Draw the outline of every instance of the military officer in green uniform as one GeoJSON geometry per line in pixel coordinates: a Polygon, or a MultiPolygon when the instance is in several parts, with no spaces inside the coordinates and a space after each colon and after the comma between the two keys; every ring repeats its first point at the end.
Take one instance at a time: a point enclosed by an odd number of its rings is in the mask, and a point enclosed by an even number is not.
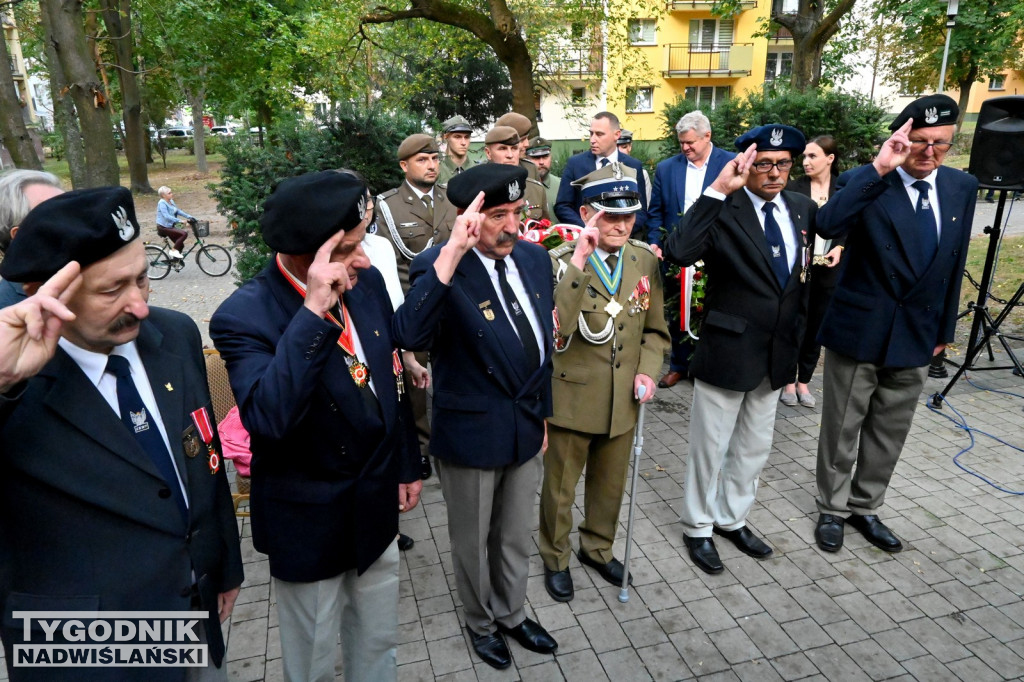
{"type": "Polygon", "coordinates": [[[526,170],[530,179],[539,181],[539,169],[531,159],[527,158],[526,151],[530,143],[530,133],[533,127],[532,121],[527,117],[516,112],[510,112],[498,118],[495,122],[494,126],[506,126],[514,128],[519,136],[520,157],[519,165],[526,170]]]}
{"type": "Polygon", "coordinates": [[[407,292],[409,287],[408,277],[409,265],[413,258],[426,248],[447,241],[458,211],[447,198],[445,190],[437,184],[439,150],[432,136],[419,133],[408,136],[398,148],[398,160],[406,179],[400,186],[377,195],[375,207],[377,233],[387,238],[395,249],[398,269],[403,291],[407,292]]]}
{"type": "Polygon", "coordinates": [[[613,584],[621,584],[624,568],[612,553],[638,411],[638,388],[647,388],[642,403],[651,399],[670,339],[664,316],[663,297],[658,258],[646,243],[629,239],[641,202],[634,170],[616,162],[574,181],[582,196],[580,215],[586,225],[576,242],[565,244],[551,251],[556,282],[554,295],[556,319],[553,382],[553,416],[548,419],[548,439],[540,507],[540,552],[545,568],[545,588],[556,601],[569,602],[575,593],[569,569],[572,511],[577,483],[586,467],[584,519],[579,528],[579,560],[613,584]]]}
{"type": "MultiPolygon", "coordinates": [[[[377,196],[374,206],[377,233],[382,235],[390,241],[395,251],[397,268],[403,292],[409,291],[409,266],[414,257],[431,246],[444,242],[449,238],[457,213],[456,207],[448,200],[444,188],[437,184],[438,170],[438,148],[432,136],[425,134],[412,134],[399,145],[397,156],[406,180],[401,185],[377,196]]],[[[426,388],[416,388],[407,367],[404,384],[415,419],[422,460],[422,475],[425,479],[431,475],[429,448],[430,432],[426,388]]],[[[425,368],[428,363],[428,353],[415,353],[416,361],[425,368]]]]}
{"type": "MultiPolygon", "coordinates": [[[[488,162],[513,166],[520,165],[520,138],[515,129],[509,126],[496,126],[487,133],[485,140],[485,152],[488,162]]],[[[538,181],[528,177],[524,193],[526,202],[525,210],[525,218],[536,220],[549,218],[547,195],[544,186],[538,181]]],[[[535,165],[528,164],[536,169],[535,165]]]]}
{"type": "Polygon", "coordinates": [[[466,119],[458,114],[442,122],[442,138],[445,142],[446,150],[439,164],[437,184],[445,186],[451,178],[476,164],[482,162],[478,152],[475,154],[470,152],[470,140],[472,132],[472,127],[466,119]]]}
{"type": "Polygon", "coordinates": [[[554,207],[561,179],[560,177],[550,172],[551,166],[551,144],[542,137],[536,137],[525,151],[525,155],[536,165],[538,172],[538,179],[545,188],[548,200],[548,216],[555,216],[554,207]]]}

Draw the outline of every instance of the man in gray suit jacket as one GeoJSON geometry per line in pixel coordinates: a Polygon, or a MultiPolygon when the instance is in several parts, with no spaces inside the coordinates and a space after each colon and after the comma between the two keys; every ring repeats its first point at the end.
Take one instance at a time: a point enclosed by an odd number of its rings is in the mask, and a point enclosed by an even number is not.
{"type": "MultiPolygon", "coordinates": [[[[0,595],[4,618],[3,639],[9,667],[14,645],[41,642],[42,633],[25,632],[12,614],[16,611],[199,611],[212,665],[201,671],[200,679],[227,679],[220,622],[229,617],[243,577],[237,528],[220,454],[198,328],[182,313],[148,307],[147,265],[130,192],[122,187],[73,191],[44,201],[26,217],[0,268],[1,275],[26,284],[26,291],[47,302],[74,273],[75,265],[61,272],[56,284],[39,285],[75,259],[82,265],[80,281],[60,294],[73,320],[54,307],[31,310],[35,297],[2,312],[0,341],[16,336],[19,319],[35,342],[22,347],[23,369],[0,371],[0,468],[0,595]],[[33,330],[33,316],[44,309],[45,331],[33,330]]],[[[185,680],[186,668],[120,668],[115,675],[118,680],[185,680]]],[[[11,679],[66,679],[66,668],[10,668],[11,679]]],[[[111,679],[111,671],[101,668],[74,669],[74,679],[111,679]]]]}

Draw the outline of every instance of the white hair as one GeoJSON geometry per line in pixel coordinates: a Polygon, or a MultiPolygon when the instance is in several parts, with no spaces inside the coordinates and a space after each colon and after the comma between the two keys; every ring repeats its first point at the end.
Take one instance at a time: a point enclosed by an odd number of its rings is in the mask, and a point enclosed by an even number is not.
{"type": "Polygon", "coordinates": [[[25,195],[25,189],[32,185],[49,185],[61,190],[60,180],[56,176],[48,172],[25,169],[15,169],[0,174],[0,251],[6,251],[10,244],[11,238],[11,229],[22,221],[29,212],[31,208],[25,195]]]}
{"type": "Polygon", "coordinates": [[[675,127],[677,135],[682,134],[690,130],[694,130],[700,137],[710,132],[710,122],[706,115],[699,110],[695,110],[688,113],[680,118],[675,127]]]}
{"type": "Polygon", "coordinates": [[[158,195],[162,198],[167,197],[165,196],[172,192],[171,188],[165,185],[159,187],[157,191],[158,195]]]}

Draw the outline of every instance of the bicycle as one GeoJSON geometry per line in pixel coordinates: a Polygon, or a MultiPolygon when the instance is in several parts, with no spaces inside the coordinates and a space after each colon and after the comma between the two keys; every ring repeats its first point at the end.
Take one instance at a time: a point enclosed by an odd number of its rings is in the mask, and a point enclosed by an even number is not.
{"type": "Polygon", "coordinates": [[[151,280],[161,280],[168,276],[172,267],[177,273],[185,266],[185,260],[192,251],[198,249],[195,257],[197,265],[206,274],[216,277],[222,276],[231,270],[232,259],[228,250],[219,245],[205,243],[201,238],[209,235],[209,221],[188,221],[196,240],[182,254],[180,258],[171,255],[172,244],[167,237],[163,237],[163,247],[147,243],[145,247],[148,265],[148,275],[151,280]]]}

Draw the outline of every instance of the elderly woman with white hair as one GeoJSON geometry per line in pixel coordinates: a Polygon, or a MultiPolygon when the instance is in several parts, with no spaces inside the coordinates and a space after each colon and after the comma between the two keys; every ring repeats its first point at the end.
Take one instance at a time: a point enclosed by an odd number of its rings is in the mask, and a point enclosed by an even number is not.
{"type": "MultiPolygon", "coordinates": [[[[62,192],[59,179],[54,175],[47,172],[27,169],[13,169],[0,174],[0,254],[6,253],[11,241],[15,236],[23,219],[36,205],[62,192]]],[[[0,309],[18,303],[27,296],[20,283],[0,279],[0,309]]]]}
{"type": "Polygon", "coordinates": [[[167,186],[162,186],[157,189],[160,199],[157,205],[156,222],[158,235],[169,238],[173,241],[173,247],[169,254],[175,258],[182,258],[181,250],[187,237],[187,231],[176,228],[180,216],[190,221],[195,221],[194,217],[177,207],[173,198],[173,191],[167,186]]]}

